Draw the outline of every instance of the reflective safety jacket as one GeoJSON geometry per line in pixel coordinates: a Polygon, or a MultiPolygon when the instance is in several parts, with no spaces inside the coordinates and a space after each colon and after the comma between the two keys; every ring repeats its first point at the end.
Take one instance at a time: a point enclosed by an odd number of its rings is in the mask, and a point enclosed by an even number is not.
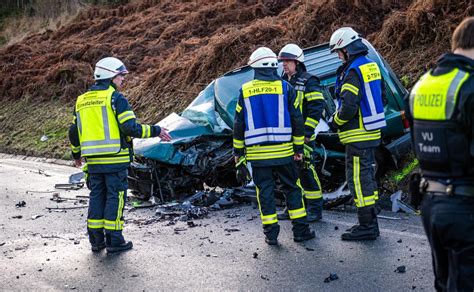
{"type": "Polygon", "coordinates": [[[302,116],[295,104],[295,92],[289,83],[280,79],[276,73],[276,69],[255,69],[255,79],[244,84],[241,88],[234,121],[234,151],[237,156],[246,155],[246,159],[256,166],[285,164],[292,160],[295,152],[302,153],[304,140],[302,116]]]}
{"type": "Polygon", "coordinates": [[[100,81],[93,86],[91,90],[79,96],[76,102],[73,123],[69,130],[69,137],[71,144],[72,154],[75,159],[82,157],[86,158],[90,173],[113,172],[122,170],[127,168],[133,156],[131,137],[137,137],[144,138],[158,136],[161,131],[160,126],[143,125],[136,123],[136,118],[127,101],[121,94],[117,92],[111,83],[106,81],[100,81]]]}
{"type": "MultiPolygon", "coordinates": [[[[474,116],[474,80],[473,76],[474,62],[470,61],[470,68],[451,63],[441,59],[441,65],[423,75],[415,85],[410,94],[409,100],[410,116],[413,121],[412,132],[413,146],[424,176],[432,177],[455,178],[474,177],[473,164],[474,151],[472,125],[472,120],[474,116]]],[[[459,59],[463,57],[451,54],[444,58],[459,59]]]]}
{"type": "Polygon", "coordinates": [[[360,147],[374,147],[379,145],[381,140],[381,133],[380,129],[386,126],[382,96],[382,79],[378,65],[364,55],[359,55],[353,57],[337,71],[340,72],[336,81],[335,94],[338,100],[338,110],[335,114],[333,124],[338,130],[340,140],[342,144],[356,143],[360,147]]]}
{"type": "Polygon", "coordinates": [[[296,94],[296,104],[302,113],[304,122],[304,135],[312,140],[315,140],[315,129],[318,125],[325,107],[325,100],[323,94],[323,89],[319,82],[319,79],[315,76],[307,72],[302,68],[298,66],[297,72],[288,81],[288,76],[285,74],[282,78],[287,81],[295,88],[296,94]]]}

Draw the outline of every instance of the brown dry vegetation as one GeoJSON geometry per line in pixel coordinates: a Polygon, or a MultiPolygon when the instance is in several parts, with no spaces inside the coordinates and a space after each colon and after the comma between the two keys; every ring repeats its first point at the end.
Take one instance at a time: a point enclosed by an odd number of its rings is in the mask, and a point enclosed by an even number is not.
{"type": "Polygon", "coordinates": [[[100,58],[111,55],[121,58],[131,71],[124,91],[143,121],[156,122],[171,112],[182,110],[210,80],[233,68],[244,65],[252,50],[263,44],[277,51],[288,42],[294,42],[305,47],[328,41],[332,31],[341,26],[351,26],[367,37],[388,61],[399,76],[409,76],[411,83],[443,52],[448,51],[450,36],[456,25],[465,17],[474,14],[474,6],[470,0],[449,1],[443,0],[305,0],[294,2],[279,0],[238,0],[210,1],[139,0],[114,8],[94,7],[80,12],[73,21],[55,31],[51,30],[31,36],[13,45],[0,49],[0,100],[7,103],[28,99],[46,102],[54,100],[72,104],[73,100],[91,84],[93,65],[100,58]]]}

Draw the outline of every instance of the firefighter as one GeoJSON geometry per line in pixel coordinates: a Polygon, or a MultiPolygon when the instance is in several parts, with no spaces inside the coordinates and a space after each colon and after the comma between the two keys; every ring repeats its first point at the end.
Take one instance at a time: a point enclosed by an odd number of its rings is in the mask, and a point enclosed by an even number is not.
{"type": "Polygon", "coordinates": [[[289,83],[281,79],[277,73],[278,61],[276,55],[270,48],[260,47],[251,54],[248,64],[255,70],[254,79],[242,85],[236,109],[234,124],[233,144],[236,164],[246,160],[251,161],[258,203],[262,220],[266,243],[270,245],[277,245],[280,227],[278,223],[274,194],[275,182],[274,175],[277,175],[286,194],[288,210],[293,226],[294,241],[299,242],[315,238],[315,232],[310,230],[306,217],[306,212],[296,170],[295,161],[302,162],[304,139],[304,133],[302,116],[295,103],[295,91],[289,83]]]}
{"type": "Polygon", "coordinates": [[[69,129],[69,138],[71,145],[73,157],[78,168],[83,164],[81,158],[86,159],[88,170],[88,179],[91,191],[90,193],[87,228],[92,251],[96,252],[106,248],[108,253],[120,252],[131,249],[133,245],[131,241],[125,241],[122,233],[124,220],[123,211],[127,196],[127,169],[133,157],[132,142],[130,137],[148,138],[158,136],[167,142],[171,138],[165,128],[137,123],[136,117],[127,100],[119,91],[128,72],[122,61],[113,57],[107,57],[96,63],[94,74],[95,84],[85,93],[78,97],[75,106],[73,123],[69,129]]]}
{"type": "Polygon", "coordinates": [[[414,150],[421,169],[421,180],[415,180],[415,187],[411,192],[411,196],[421,195],[423,199],[421,205],[422,222],[431,247],[435,280],[435,288],[439,291],[474,291],[474,285],[474,133],[474,17],[468,17],[454,31],[451,43],[452,52],[441,56],[433,68],[423,75],[415,85],[406,101],[408,116],[412,126],[411,133],[414,150]]]}
{"type": "Polygon", "coordinates": [[[358,34],[351,27],[343,27],[333,33],[330,40],[330,46],[331,52],[336,52],[343,63],[338,69],[335,89],[335,93],[338,103],[338,109],[333,116],[330,124],[333,129],[337,129],[339,138],[346,149],[346,177],[349,188],[357,207],[358,223],[341,235],[342,240],[375,240],[379,235],[379,229],[376,215],[378,211],[375,205],[378,198],[378,190],[375,178],[375,148],[381,144],[381,128],[386,126],[382,96],[382,80],[379,65],[367,57],[368,49],[358,34]]]}
{"type": "MultiPolygon", "coordinates": [[[[325,107],[325,102],[319,80],[317,77],[307,72],[304,63],[304,57],[303,50],[298,46],[294,44],[288,44],[279,51],[278,59],[283,61],[283,68],[284,72],[282,79],[287,81],[296,89],[296,102],[299,109],[303,116],[304,124],[304,167],[299,170],[299,174],[301,185],[304,190],[304,195],[305,199],[308,222],[318,221],[322,219],[322,211],[323,203],[321,185],[314,166],[313,150],[315,146],[315,129],[319,122],[325,107]]],[[[278,215],[280,220],[289,219],[287,208],[283,213],[278,215]]]]}

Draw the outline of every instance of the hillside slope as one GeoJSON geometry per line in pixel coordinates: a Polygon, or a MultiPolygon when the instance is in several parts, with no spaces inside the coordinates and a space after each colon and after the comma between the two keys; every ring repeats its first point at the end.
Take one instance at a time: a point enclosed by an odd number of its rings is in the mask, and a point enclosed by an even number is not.
{"type": "Polygon", "coordinates": [[[328,41],[332,32],[340,26],[351,26],[364,35],[385,57],[399,76],[407,76],[411,83],[443,52],[448,51],[451,32],[464,17],[474,14],[474,7],[471,1],[415,0],[390,1],[386,0],[321,0],[292,2],[280,0],[228,0],[219,2],[199,0],[194,1],[142,0],[109,9],[95,7],[81,12],[72,22],[58,30],[30,36],[19,43],[0,49],[0,96],[3,106],[0,110],[0,152],[11,152],[38,155],[67,157],[66,129],[76,96],[88,88],[92,81],[93,64],[102,57],[111,55],[122,58],[132,73],[127,79],[125,92],[142,122],[155,123],[171,112],[182,110],[210,80],[231,69],[245,64],[252,50],[264,44],[277,52],[285,43],[294,42],[305,47],[328,41]],[[48,135],[49,141],[39,142],[41,135],[48,135]]]}

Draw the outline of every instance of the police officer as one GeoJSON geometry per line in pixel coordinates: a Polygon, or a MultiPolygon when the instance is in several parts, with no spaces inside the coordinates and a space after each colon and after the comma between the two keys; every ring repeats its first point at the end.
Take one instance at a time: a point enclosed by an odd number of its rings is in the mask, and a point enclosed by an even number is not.
{"type": "Polygon", "coordinates": [[[76,101],[73,124],[69,127],[69,139],[71,143],[72,153],[76,166],[82,166],[81,157],[86,159],[88,169],[90,192],[87,228],[92,251],[99,251],[106,248],[108,253],[121,252],[132,248],[132,242],[124,240],[122,233],[124,220],[123,211],[126,200],[127,182],[127,169],[133,157],[131,137],[145,138],[159,136],[165,141],[169,141],[170,137],[166,129],[137,123],[135,115],[125,97],[117,90],[121,88],[125,76],[128,72],[122,61],[113,57],[108,57],[100,60],[95,66],[94,77],[96,82],[89,91],[79,96],[76,101]]]}
{"type": "Polygon", "coordinates": [[[436,290],[441,291],[474,291],[474,114],[474,17],[468,17],[456,28],[452,37],[452,52],[441,56],[433,68],[423,75],[413,88],[409,97],[409,116],[412,126],[411,135],[416,156],[420,164],[422,178],[420,188],[423,197],[421,212],[424,227],[431,246],[436,290]]]}
{"type": "Polygon", "coordinates": [[[297,185],[298,177],[295,166],[295,161],[302,161],[304,137],[302,116],[295,104],[295,91],[288,82],[281,80],[277,73],[278,61],[276,55],[270,48],[260,47],[251,54],[248,64],[254,69],[255,73],[254,79],[242,85],[236,109],[233,140],[235,160],[237,164],[241,159],[246,159],[252,163],[253,177],[256,186],[257,198],[267,244],[276,246],[280,228],[278,224],[274,195],[275,181],[274,174],[278,176],[286,194],[289,214],[293,224],[294,241],[299,242],[315,238],[315,232],[311,231],[306,220],[306,213],[300,187],[297,185]]]}
{"type": "MultiPolygon", "coordinates": [[[[284,73],[282,78],[290,83],[296,89],[296,104],[303,116],[305,141],[304,148],[304,167],[299,170],[299,175],[306,200],[307,221],[312,222],[322,220],[322,214],[323,200],[322,196],[321,185],[314,166],[313,150],[315,146],[315,129],[318,124],[323,112],[325,106],[325,102],[319,80],[317,77],[307,72],[304,63],[304,57],[303,50],[295,44],[286,44],[279,53],[278,59],[283,61],[283,67],[284,73]]],[[[287,208],[283,214],[278,214],[278,218],[281,220],[289,218],[287,208]]]]}
{"type": "Polygon", "coordinates": [[[358,209],[358,223],[341,235],[342,240],[375,240],[379,235],[379,229],[376,215],[377,211],[375,204],[378,197],[378,191],[375,176],[375,148],[381,144],[381,128],[386,127],[382,97],[382,80],[380,71],[377,63],[367,57],[368,50],[357,33],[351,27],[343,27],[333,33],[330,40],[330,48],[332,52],[336,52],[343,63],[338,69],[335,92],[338,102],[338,109],[333,118],[330,126],[337,129],[341,143],[346,145],[346,177],[350,191],[358,209]]]}

